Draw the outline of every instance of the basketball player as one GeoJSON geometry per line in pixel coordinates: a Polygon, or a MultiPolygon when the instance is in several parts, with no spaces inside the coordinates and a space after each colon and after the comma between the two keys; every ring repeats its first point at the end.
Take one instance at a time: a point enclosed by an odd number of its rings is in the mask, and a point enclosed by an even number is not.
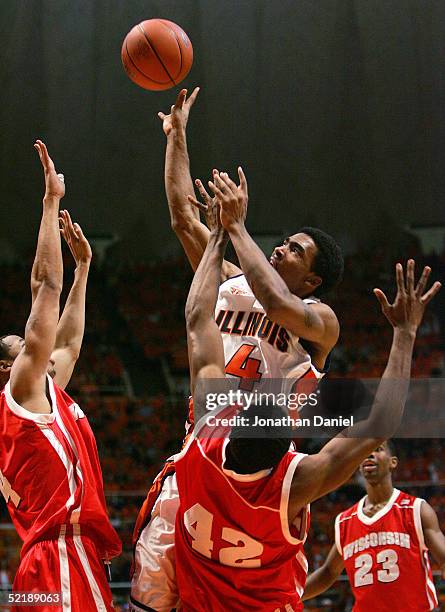
{"type": "MultiPolygon", "coordinates": [[[[440,288],[439,282],[424,294],[429,269],[425,268],[418,285],[414,285],[414,260],[409,260],[405,280],[401,264],[397,265],[397,297],[391,305],[381,290],[375,290],[385,315],[394,328],[393,340],[387,365],[369,417],[349,432],[343,432],[327,443],[318,454],[307,456],[289,450],[290,431],[285,437],[285,425],[278,425],[278,436],[271,436],[266,425],[260,438],[251,438],[237,426],[231,429],[209,428],[208,413],[198,423],[184,450],[174,458],[180,501],[175,530],[177,580],[182,611],[187,612],[213,612],[255,610],[294,611],[304,609],[301,602],[307,566],[302,547],[307,533],[308,504],[333,490],[349,479],[356,468],[383,439],[379,438],[377,426],[383,422],[393,432],[399,426],[408,389],[414,339],[426,305],[440,288]]],[[[223,344],[214,316],[220,272],[228,236],[220,229],[213,231],[192,283],[186,307],[187,336],[192,386],[196,406],[205,399],[202,386],[206,381],[211,392],[213,380],[225,378],[223,344]]],[[[226,418],[234,408],[229,406],[221,412],[226,418]]],[[[257,416],[259,407],[251,414],[244,412],[250,418],[257,416]]],[[[225,224],[225,213],[221,209],[221,222],[225,224]]]]}
{"type": "MultiPolygon", "coordinates": [[[[287,239],[282,246],[276,248],[269,262],[251,239],[246,246],[246,257],[255,267],[253,274],[269,279],[269,284],[258,283],[247,266],[245,271],[247,279],[239,268],[226,261],[222,264],[221,280],[215,316],[223,339],[227,374],[240,379],[240,389],[250,390],[263,379],[285,380],[291,386],[303,379],[311,384],[324,374],[328,355],[338,339],[339,327],[337,319],[330,307],[320,302],[319,296],[336,285],[342,275],[343,261],[340,249],[331,237],[316,228],[305,228],[301,232],[287,239]]],[[[150,489],[138,517],[134,532],[134,570],[132,581],[131,602],[140,609],[150,607],[160,612],[167,612],[177,604],[174,562],[174,524],[178,502],[173,462],[167,462],[150,489]]],[[[205,214],[209,227],[200,222],[190,171],[186,140],[186,126],[190,109],[200,90],[196,88],[187,101],[186,90],[181,90],[169,116],[159,112],[167,139],[165,170],[165,182],[172,226],[182,244],[192,266],[195,271],[207,244],[212,226],[212,216],[205,214]]],[[[198,180],[198,188],[208,208],[212,200],[198,180]]],[[[247,184],[241,194],[247,205],[247,184]]],[[[192,408],[187,421],[192,422],[192,408]]]]}
{"type": "Polygon", "coordinates": [[[360,470],[366,482],[366,496],[347,510],[338,515],[335,522],[335,541],[324,564],[309,576],[303,599],[310,599],[329,589],[345,568],[347,573],[355,599],[354,612],[367,612],[372,609],[384,612],[397,610],[421,612],[435,609],[438,605],[428,557],[428,549],[441,568],[443,578],[445,578],[445,538],[440,529],[436,513],[426,501],[403,492],[393,487],[392,472],[396,469],[398,461],[391,443],[385,442],[376,448],[360,465],[360,470]]]}
{"type": "MultiPolygon", "coordinates": [[[[62,213],[62,231],[76,260],[76,278],[63,314],[59,322],[59,304],[63,275],[59,225],[59,203],[65,192],[63,175],[57,175],[44,143],[38,140],[35,145],[43,167],[46,187],[36,253],[31,275],[32,307],[26,326],[24,339],[10,335],[2,338],[0,368],[2,391],[0,397],[0,486],[13,522],[23,542],[20,564],[12,588],[18,592],[52,593],[52,604],[37,606],[39,610],[58,610],[77,612],[94,610],[113,611],[111,593],[102,561],[121,553],[120,541],[107,516],[101,471],[94,436],[82,410],[63,390],[71,375],[83,335],[85,294],[89,263],[91,253],[79,226],[72,225],[69,215],[62,213]],[[61,592],[63,601],[54,608],[54,595],[61,592]]],[[[20,604],[25,611],[37,608],[20,604]]]]}
{"type": "MultiPolygon", "coordinates": [[[[338,320],[330,307],[320,302],[319,297],[333,288],[340,280],[343,270],[343,259],[339,247],[331,237],[317,228],[303,228],[296,234],[285,239],[282,246],[276,248],[269,261],[245,230],[235,238],[238,257],[242,251],[241,269],[227,261],[223,262],[216,316],[223,338],[226,362],[226,373],[249,380],[250,385],[264,377],[278,378],[291,377],[297,380],[306,373],[319,377],[325,368],[327,357],[338,340],[339,330],[338,320]],[[298,341],[304,339],[304,348],[298,341]]],[[[186,128],[190,111],[200,91],[197,87],[187,100],[187,90],[181,90],[170,114],[159,113],[167,139],[165,163],[165,182],[172,227],[179,239],[192,266],[196,270],[208,240],[210,230],[200,220],[191,177],[186,138],[186,128]]],[[[247,182],[243,179],[236,195],[247,205],[247,182]]],[[[196,183],[206,206],[200,207],[205,211],[211,199],[198,179],[196,183]]],[[[214,170],[212,187],[219,176],[218,170],[214,170]]]]}

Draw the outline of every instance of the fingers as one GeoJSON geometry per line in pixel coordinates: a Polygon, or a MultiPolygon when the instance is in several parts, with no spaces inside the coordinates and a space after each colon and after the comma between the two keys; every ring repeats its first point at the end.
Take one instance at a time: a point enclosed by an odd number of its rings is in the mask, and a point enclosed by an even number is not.
{"type": "Polygon", "coordinates": [[[407,263],[407,280],[406,285],[407,291],[411,296],[414,292],[414,287],[415,267],[415,263],[413,259],[409,259],[407,263]]]}
{"type": "Polygon", "coordinates": [[[76,237],[80,240],[85,240],[86,242],[86,237],[85,237],[82,229],[80,225],[77,222],[73,224],[74,230],[76,234],[76,237]]]}
{"type": "Polygon", "coordinates": [[[203,212],[206,213],[208,209],[208,205],[204,204],[196,199],[196,198],[190,195],[186,195],[189,202],[203,212]]]}
{"type": "Polygon", "coordinates": [[[200,179],[196,179],[195,182],[196,187],[197,187],[200,194],[204,201],[207,206],[212,203],[211,202],[211,196],[209,195],[200,179]]]}
{"type": "Polygon", "coordinates": [[[240,182],[240,187],[246,196],[248,195],[248,190],[247,181],[245,175],[241,166],[239,166],[238,169],[238,174],[240,182]]]}
{"type": "Polygon", "coordinates": [[[166,117],[165,113],[164,113],[160,111],[159,113],[158,111],[158,117],[159,117],[161,121],[165,121],[164,120],[166,117]]]}
{"type": "Polygon", "coordinates": [[[396,267],[396,276],[397,288],[399,293],[403,294],[406,292],[404,279],[403,268],[401,264],[397,262],[396,267]]]}
{"type": "Polygon", "coordinates": [[[384,311],[390,308],[390,305],[385,294],[381,289],[375,288],[373,291],[380,304],[383,311],[384,311]]]}
{"type": "Polygon", "coordinates": [[[217,187],[215,183],[211,181],[208,181],[208,185],[214,194],[215,196],[220,197],[224,195],[222,191],[217,187]]]}
{"type": "Polygon", "coordinates": [[[438,292],[442,286],[440,282],[436,281],[434,284],[421,298],[421,300],[422,304],[427,305],[431,300],[438,292]]]}
{"type": "Polygon", "coordinates": [[[179,93],[176,100],[175,105],[171,107],[173,111],[173,109],[182,109],[185,101],[187,93],[187,89],[181,89],[179,93]]]}
{"type": "Polygon", "coordinates": [[[187,101],[188,106],[190,109],[193,105],[199,93],[200,89],[199,87],[196,87],[193,91],[192,93],[187,101]]]}
{"type": "Polygon", "coordinates": [[[421,276],[416,287],[415,292],[417,297],[421,297],[425,289],[427,282],[428,279],[431,272],[431,268],[429,266],[425,266],[424,268],[421,276]]]}
{"type": "Polygon", "coordinates": [[[214,179],[215,183],[223,193],[227,193],[231,192],[232,194],[236,195],[237,186],[230,178],[227,172],[223,172],[214,175],[214,179]]]}

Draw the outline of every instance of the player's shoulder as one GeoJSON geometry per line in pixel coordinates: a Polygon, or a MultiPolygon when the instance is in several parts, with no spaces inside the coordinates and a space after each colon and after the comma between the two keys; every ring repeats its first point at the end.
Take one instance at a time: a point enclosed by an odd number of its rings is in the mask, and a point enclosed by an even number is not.
{"type": "Polygon", "coordinates": [[[339,513],[336,518],[336,522],[339,523],[350,520],[357,516],[359,504],[361,500],[360,500],[345,510],[339,513]]]}
{"type": "Polygon", "coordinates": [[[399,490],[394,502],[394,507],[402,509],[411,509],[416,505],[420,505],[424,500],[421,498],[415,496],[403,491],[399,490]]]}
{"type": "MultiPolygon", "coordinates": [[[[231,291],[233,287],[234,289],[243,290],[247,293],[251,293],[251,290],[247,282],[245,275],[241,272],[233,275],[225,279],[220,283],[220,290],[224,290],[231,291]]],[[[235,295],[237,291],[233,291],[235,295]]]]}

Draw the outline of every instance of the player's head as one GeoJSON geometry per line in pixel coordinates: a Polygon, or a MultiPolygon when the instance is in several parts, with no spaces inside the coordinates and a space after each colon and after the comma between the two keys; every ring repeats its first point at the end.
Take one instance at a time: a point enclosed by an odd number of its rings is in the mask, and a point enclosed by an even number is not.
{"type": "Polygon", "coordinates": [[[310,295],[320,296],[330,291],[340,282],[343,272],[344,263],[340,247],[332,237],[320,229],[309,227],[303,227],[299,232],[285,239],[282,245],[275,248],[269,261],[286,283],[290,291],[300,297],[306,297],[310,295]]]}
{"type": "Polygon", "coordinates": [[[383,443],[372,452],[360,465],[360,472],[366,480],[368,484],[373,485],[392,478],[392,472],[397,468],[398,460],[394,444],[392,441],[388,440],[383,443]]]}
{"type": "Polygon", "coordinates": [[[278,407],[251,406],[247,411],[243,411],[242,415],[246,420],[244,425],[232,428],[230,435],[230,441],[226,450],[226,466],[238,473],[245,474],[251,474],[266,469],[272,469],[278,464],[289,449],[292,435],[291,428],[283,422],[284,412],[278,407]]]}
{"type": "MultiPolygon", "coordinates": [[[[24,348],[25,342],[23,338],[17,335],[11,334],[0,336],[0,384],[2,387],[8,382],[12,366],[15,360],[23,348],[24,348]]],[[[51,358],[48,364],[48,374],[53,377],[55,375],[54,362],[51,358]]]]}

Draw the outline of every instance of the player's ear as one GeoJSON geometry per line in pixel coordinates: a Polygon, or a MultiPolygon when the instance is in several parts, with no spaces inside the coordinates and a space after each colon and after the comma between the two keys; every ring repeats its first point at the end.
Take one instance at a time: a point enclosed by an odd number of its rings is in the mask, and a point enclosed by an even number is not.
{"type": "Polygon", "coordinates": [[[310,287],[312,291],[314,291],[322,284],[322,280],[321,277],[313,273],[312,273],[307,277],[306,281],[310,287]]]}
{"type": "Polygon", "coordinates": [[[390,467],[391,471],[393,471],[397,468],[398,464],[398,458],[394,456],[393,455],[390,459],[390,467]]]}
{"type": "Polygon", "coordinates": [[[8,373],[11,369],[13,362],[10,360],[6,360],[2,359],[4,360],[0,360],[0,373],[3,374],[8,373]]]}

